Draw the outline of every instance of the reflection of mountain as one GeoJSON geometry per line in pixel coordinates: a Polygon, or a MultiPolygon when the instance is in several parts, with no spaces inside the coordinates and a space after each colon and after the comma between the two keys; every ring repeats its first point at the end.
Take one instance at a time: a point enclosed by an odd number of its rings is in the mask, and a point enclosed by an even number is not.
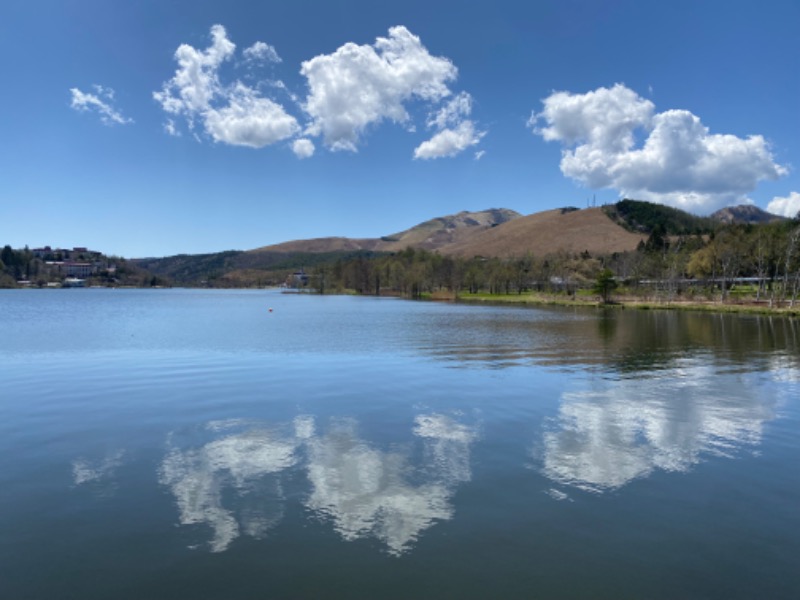
{"type": "Polygon", "coordinates": [[[620,487],[638,477],[646,476],[655,469],[684,472],[700,461],[703,454],[729,455],[741,446],[760,444],[764,422],[774,417],[774,401],[764,389],[740,376],[717,372],[696,362],[685,361],[670,373],[660,372],[658,378],[650,381],[638,377],[614,382],[604,389],[564,394],[554,430],[544,433],[544,474],[557,482],[598,491],[620,487]]]}
{"type": "Polygon", "coordinates": [[[414,435],[421,440],[424,465],[410,465],[411,451],[384,451],[372,448],[356,434],[356,423],[351,420],[334,421],[324,434],[318,436],[313,418],[306,416],[295,418],[293,431],[284,433],[236,421],[209,424],[203,433],[203,444],[194,439],[180,446],[171,435],[171,449],[161,464],[160,481],[169,488],[176,500],[181,525],[206,524],[212,528],[211,551],[223,551],[241,534],[260,538],[283,517],[285,503],[281,480],[283,470],[305,466],[312,489],[305,503],[309,509],[331,519],[335,528],[345,540],[352,540],[372,535],[386,544],[392,554],[400,554],[434,521],[452,519],[451,497],[457,484],[470,480],[469,447],[475,436],[473,430],[443,415],[420,415],[415,420],[414,435]],[[305,449],[307,462],[301,462],[300,455],[305,449]]]}
{"type": "Polygon", "coordinates": [[[262,537],[266,531],[281,519],[283,511],[283,496],[279,479],[267,477],[295,464],[297,443],[293,437],[279,435],[268,429],[243,429],[241,423],[211,423],[208,429],[216,433],[234,431],[219,439],[215,439],[198,448],[172,448],[162,463],[160,475],[161,483],[168,486],[176,498],[182,525],[205,523],[213,529],[212,551],[222,551],[242,533],[255,537],[262,537]],[[228,486],[236,492],[235,509],[223,506],[223,491],[228,486]]]}
{"type": "Polygon", "coordinates": [[[331,518],[337,531],[347,540],[373,535],[385,543],[393,555],[401,554],[420,533],[438,520],[452,519],[451,497],[456,483],[469,480],[471,476],[468,461],[470,444],[474,437],[472,431],[442,415],[417,416],[414,433],[425,441],[425,455],[434,459],[426,473],[426,482],[416,485],[409,482],[410,469],[407,455],[396,452],[385,452],[371,448],[357,437],[355,422],[341,421],[333,425],[327,434],[310,442],[308,475],[314,488],[306,506],[331,518]]]}

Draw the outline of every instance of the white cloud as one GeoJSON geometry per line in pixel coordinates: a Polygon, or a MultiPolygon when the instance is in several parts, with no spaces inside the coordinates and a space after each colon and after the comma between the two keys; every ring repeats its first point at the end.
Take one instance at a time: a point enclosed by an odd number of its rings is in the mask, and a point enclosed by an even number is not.
{"type": "Polygon", "coordinates": [[[766,210],[771,213],[790,218],[793,218],[800,214],[800,193],[796,192],[792,192],[786,197],[774,197],[769,203],[766,210]]]}
{"type": "Polygon", "coordinates": [[[258,41],[242,52],[246,60],[253,61],[259,61],[277,63],[283,62],[274,47],[263,42],[258,41]]]}
{"type": "Polygon", "coordinates": [[[307,139],[303,138],[294,141],[292,145],[292,150],[298,158],[303,159],[313,156],[315,149],[314,143],[307,139]]]}
{"type": "Polygon", "coordinates": [[[434,114],[430,116],[427,123],[428,127],[436,127],[439,129],[444,129],[451,126],[457,125],[472,113],[472,96],[466,92],[461,92],[442,107],[434,114]]]}
{"type": "MultiPolygon", "coordinates": [[[[223,85],[219,76],[220,66],[234,56],[236,46],[227,37],[225,29],[220,25],[214,25],[211,29],[212,44],[203,51],[183,43],[174,54],[179,66],[172,79],[164,83],[161,92],[154,92],[153,96],[161,105],[164,111],[172,115],[185,117],[191,130],[197,121],[202,122],[206,132],[216,141],[228,144],[260,148],[295,135],[300,129],[296,119],[287,113],[281,105],[268,98],[263,97],[255,90],[238,81],[230,85],[223,85]]],[[[270,46],[258,42],[244,52],[268,56],[270,46]]],[[[170,120],[165,127],[172,135],[177,132],[174,122],[170,120]]]]}
{"type": "Polygon", "coordinates": [[[439,129],[431,139],[421,144],[413,153],[418,159],[452,156],[478,143],[486,132],[478,131],[474,122],[468,119],[472,109],[472,97],[464,91],[453,97],[447,83],[456,79],[458,71],[449,59],[431,55],[418,38],[402,26],[391,28],[387,37],[378,37],[373,45],[344,44],[331,54],[320,55],[302,63],[301,74],[307,79],[308,95],[301,101],[280,79],[270,79],[251,86],[248,73],[243,74],[246,82],[236,79],[226,84],[220,75],[226,62],[233,68],[250,66],[255,61],[282,62],[275,48],[264,42],[257,42],[242,52],[244,61],[234,61],[237,49],[221,24],[211,27],[211,44],[203,50],[182,43],[174,54],[178,67],[173,75],[153,96],[169,117],[163,128],[171,135],[180,135],[179,121],[183,120],[197,140],[205,134],[217,142],[259,148],[292,138],[291,148],[299,159],[311,157],[316,150],[312,137],[321,137],[323,145],[330,150],[356,151],[361,138],[367,129],[387,120],[400,124],[409,132],[417,131],[409,113],[412,103],[421,103],[429,112],[427,127],[439,129]],[[306,114],[307,124],[303,131],[296,117],[270,95],[284,94],[306,114]]]}
{"type": "Polygon", "coordinates": [[[218,76],[218,70],[221,64],[232,57],[235,51],[235,45],[227,37],[225,29],[220,24],[211,27],[212,44],[204,51],[200,51],[187,44],[181,44],[176,51],[174,56],[179,65],[173,78],[163,84],[162,92],[154,92],[154,97],[166,112],[177,115],[184,114],[190,119],[211,109],[211,100],[216,96],[222,94],[222,88],[218,76]]]}
{"type": "Polygon", "coordinates": [[[259,97],[255,91],[241,83],[237,83],[227,93],[228,105],[220,109],[207,111],[205,117],[205,127],[214,140],[233,145],[248,146],[254,148],[260,148],[290,137],[300,130],[295,118],[286,113],[280,105],[266,98],[259,97]]]}
{"type": "Polygon", "coordinates": [[[317,56],[302,63],[301,72],[307,79],[310,92],[303,107],[312,119],[307,134],[323,136],[324,143],[329,149],[356,151],[360,137],[368,127],[387,119],[397,123],[407,123],[410,118],[404,104],[414,98],[435,103],[451,94],[446,82],[456,79],[457,70],[450,60],[431,55],[416,36],[403,26],[390,28],[388,38],[379,37],[373,46],[347,43],[331,54],[317,56]]]}
{"type": "Polygon", "coordinates": [[[179,137],[181,135],[175,124],[174,120],[168,118],[164,124],[164,129],[169,135],[179,137]]]}
{"type": "Polygon", "coordinates": [[[414,150],[414,159],[431,159],[454,156],[469,147],[478,144],[485,132],[477,131],[472,121],[466,119],[454,129],[445,129],[435,134],[431,139],[424,142],[414,150]]]}
{"type": "Polygon", "coordinates": [[[564,146],[560,168],[565,175],[589,187],[616,189],[623,196],[662,203],[697,212],[708,212],[727,204],[747,202],[747,195],[762,180],[775,179],[787,173],[787,169],[776,163],[766,140],[758,134],[743,138],[732,135],[711,134],[698,117],[686,110],[670,110],[656,114],[654,104],[623,85],[618,84],[610,88],[602,88],[583,94],[555,92],[545,99],[543,112],[532,115],[529,125],[547,141],[560,141],[564,146]],[[638,148],[637,135],[645,139],[638,148]]]}
{"type": "Polygon", "coordinates": [[[474,158],[476,161],[481,160],[486,153],[486,151],[482,150],[475,152],[474,157],[474,158]]]}
{"type": "MultiPolygon", "coordinates": [[[[414,159],[430,159],[455,156],[469,147],[478,144],[486,132],[477,130],[473,121],[469,119],[472,109],[472,97],[467,92],[461,92],[438,110],[430,115],[427,122],[428,127],[434,127],[440,130],[431,139],[422,143],[414,150],[414,159]]],[[[475,157],[477,161],[482,157],[483,153],[476,153],[475,157]]]]}
{"type": "Polygon", "coordinates": [[[121,113],[112,107],[110,103],[114,98],[114,93],[113,89],[104,87],[96,84],[94,88],[97,94],[85,93],[77,88],[71,88],[70,91],[72,96],[71,103],[71,108],[81,112],[95,112],[100,115],[101,121],[107,125],[133,123],[132,119],[123,117],[121,113]]]}

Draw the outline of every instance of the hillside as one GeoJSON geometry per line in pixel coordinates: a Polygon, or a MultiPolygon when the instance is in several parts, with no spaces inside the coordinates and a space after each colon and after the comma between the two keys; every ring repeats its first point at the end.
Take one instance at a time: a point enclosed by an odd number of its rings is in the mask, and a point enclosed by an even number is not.
{"type": "Polygon", "coordinates": [[[442,253],[461,257],[482,256],[495,256],[500,257],[521,256],[528,253],[539,256],[560,251],[577,252],[587,251],[591,254],[605,254],[635,249],[645,235],[628,231],[610,219],[601,207],[580,210],[568,209],[557,209],[534,214],[516,219],[480,233],[468,239],[445,246],[440,249],[442,253]]]}
{"type": "Polygon", "coordinates": [[[786,220],[786,218],[765,211],[754,205],[738,205],[740,206],[728,207],[719,210],[710,215],[710,218],[721,223],[728,224],[742,224],[767,223],[786,220]]]}
{"type": "Polygon", "coordinates": [[[408,247],[436,250],[444,245],[465,240],[476,234],[521,217],[517,212],[507,209],[490,209],[476,212],[463,211],[457,214],[434,218],[406,230],[380,238],[355,239],[343,237],[329,237],[290,241],[246,251],[231,251],[198,255],[179,255],[170,257],[138,259],[134,261],[138,266],[180,285],[212,284],[216,286],[260,285],[282,283],[291,271],[358,257],[370,257],[382,253],[401,251],[408,247]]]}
{"type": "Polygon", "coordinates": [[[328,237],[291,241],[259,248],[248,252],[252,253],[273,252],[283,253],[290,252],[320,253],[325,252],[359,251],[394,252],[410,247],[435,250],[445,245],[464,240],[478,233],[520,217],[520,213],[507,209],[489,209],[483,211],[473,212],[463,211],[457,214],[434,218],[406,230],[379,238],[354,239],[343,237],[328,237]]]}
{"type": "Polygon", "coordinates": [[[678,209],[659,204],[627,199],[623,199],[615,204],[606,206],[602,209],[610,219],[629,231],[642,234],[650,234],[657,226],[663,234],[672,235],[689,235],[710,233],[714,228],[714,221],[709,218],[699,217],[678,209]]]}
{"type": "Polygon", "coordinates": [[[281,254],[290,253],[311,253],[344,252],[375,249],[380,240],[371,238],[362,239],[342,237],[323,237],[289,241],[258,248],[247,252],[251,254],[277,253],[281,254]]]}
{"type": "Polygon", "coordinates": [[[462,211],[458,214],[432,219],[402,232],[381,238],[380,242],[375,249],[382,251],[399,251],[409,247],[420,248],[428,250],[435,250],[447,245],[466,240],[484,231],[522,217],[516,211],[505,209],[490,209],[485,211],[475,212],[462,211]]]}

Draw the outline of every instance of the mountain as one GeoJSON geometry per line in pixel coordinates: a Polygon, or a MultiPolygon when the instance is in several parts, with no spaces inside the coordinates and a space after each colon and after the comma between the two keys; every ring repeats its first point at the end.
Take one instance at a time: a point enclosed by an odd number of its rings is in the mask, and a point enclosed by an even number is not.
{"type": "Polygon", "coordinates": [[[634,250],[653,233],[669,236],[709,234],[722,223],[732,222],[761,222],[780,218],[750,206],[727,208],[709,217],[698,217],[677,209],[653,203],[625,199],[612,205],[583,209],[568,207],[523,216],[510,209],[492,209],[475,212],[464,212],[432,219],[400,232],[379,238],[362,238],[330,237],[290,241],[246,251],[232,251],[203,255],[182,255],[157,259],[139,259],[136,264],[156,275],[168,278],[179,285],[248,286],[281,283],[291,271],[361,257],[367,258],[412,247],[460,257],[518,257],[530,254],[540,256],[561,252],[601,255],[634,250]]]}
{"type": "Polygon", "coordinates": [[[250,250],[251,253],[274,252],[284,253],[291,252],[316,253],[325,252],[351,252],[355,251],[392,252],[403,250],[408,247],[435,250],[447,245],[464,240],[480,232],[521,217],[518,212],[508,209],[490,209],[482,211],[474,212],[463,211],[457,214],[434,218],[406,230],[379,238],[366,238],[326,237],[291,241],[250,250]]]}
{"type": "Polygon", "coordinates": [[[738,205],[740,206],[728,207],[719,210],[710,215],[710,219],[726,224],[752,224],[765,223],[786,220],[786,218],[765,211],[754,205],[738,205]]]}
{"type": "Polygon", "coordinates": [[[464,257],[481,256],[512,257],[529,253],[540,256],[560,251],[579,252],[587,251],[591,254],[605,254],[635,249],[646,235],[629,231],[609,218],[602,208],[590,208],[586,209],[562,208],[521,217],[440,248],[441,253],[464,257]]]}
{"type": "Polygon", "coordinates": [[[473,235],[521,217],[520,213],[507,209],[490,209],[477,212],[464,211],[457,214],[435,218],[398,233],[380,238],[355,239],[343,237],[330,237],[290,241],[246,251],[230,251],[198,255],[179,255],[161,258],[134,259],[132,262],[154,274],[169,279],[178,285],[212,284],[216,286],[265,285],[284,282],[287,272],[360,256],[370,257],[377,253],[399,251],[409,247],[434,250],[451,243],[464,240],[473,235]]]}

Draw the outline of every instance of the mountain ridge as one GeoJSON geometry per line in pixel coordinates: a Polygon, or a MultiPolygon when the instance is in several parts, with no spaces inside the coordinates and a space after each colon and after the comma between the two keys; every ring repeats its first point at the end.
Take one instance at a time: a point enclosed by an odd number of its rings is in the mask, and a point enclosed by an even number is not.
{"type": "Polygon", "coordinates": [[[471,236],[480,231],[492,228],[523,216],[518,212],[503,208],[493,208],[480,211],[462,211],[458,213],[430,219],[403,231],[377,238],[350,238],[338,236],[323,237],[289,241],[257,248],[247,252],[328,252],[361,250],[379,252],[393,252],[402,250],[409,246],[429,250],[435,250],[443,246],[471,236]]]}
{"type": "Polygon", "coordinates": [[[430,219],[403,231],[377,238],[350,238],[337,236],[288,241],[245,251],[230,251],[199,255],[179,255],[161,258],[133,259],[136,263],[157,275],[172,279],[177,284],[189,285],[219,283],[226,285],[267,285],[281,282],[292,271],[361,257],[366,258],[398,252],[410,247],[461,258],[484,257],[508,258],[528,255],[543,256],[563,252],[596,256],[633,251],[656,230],[662,235],[706,235],[721,225],[725,225],[730,214],[753,218],[780,220],[777,216],[747,207],[732,207],[708,217],[698,217],[677,209],[635,200],[623,200],[612,205],[582,209],[571,207],[557,208],[524,216],[510,209],[495,208],[472,212],[466,211],[430,219]]]}

